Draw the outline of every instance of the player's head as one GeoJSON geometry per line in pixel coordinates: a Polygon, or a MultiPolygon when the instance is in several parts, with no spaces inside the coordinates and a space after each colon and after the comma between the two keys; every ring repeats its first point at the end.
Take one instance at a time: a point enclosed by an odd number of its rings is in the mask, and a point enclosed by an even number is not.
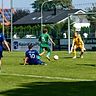
{"type": "Polygon", "coordinates": [[[28,45],[28,48],[29,50],[32,49],[33,45],[32,43],[28,45]]]}
{"type": "Polygon", "coordinates": [[[46,28],[44,28],[43,32],[44,34],[48,32],[48,29],[46,28]]]}
{"type": "Polygon", "coordinates": [[[74,37],[77,37],[78,36],[78,32],[75,32],[74,35],[74,37]]]}

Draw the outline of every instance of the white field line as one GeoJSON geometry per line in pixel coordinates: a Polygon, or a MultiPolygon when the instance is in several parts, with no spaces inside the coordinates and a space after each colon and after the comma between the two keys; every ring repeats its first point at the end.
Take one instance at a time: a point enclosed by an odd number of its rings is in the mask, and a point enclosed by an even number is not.
{"type": "Polygon", "coordinates": [[[36,78],[49,79],[62,80],[77,81],[94,81],[96,80],[85,79],[81,79],[69,78],[61,77],[57,77],[45,76],[32,75],[28,75],[18,74],[12,74],[8,73],[10,74],[4,73],[1,72],[0,75],[7,76],[12,76],[25,77],[29,77],[36,78]]]}

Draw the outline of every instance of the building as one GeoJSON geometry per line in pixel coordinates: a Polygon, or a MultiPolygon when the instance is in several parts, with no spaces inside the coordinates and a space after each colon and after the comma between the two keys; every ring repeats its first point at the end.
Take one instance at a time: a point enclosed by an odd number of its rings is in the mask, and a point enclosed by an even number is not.
{"type": "MultiPolygon", "coordinates": [[[[69,10],[57,9],[58,10],[48,11],[44,11],[43,14],[43,24],[54,24],[64,22],[66,22],[64,21],[68,19],[68,15],[70,14],[77,14],[82,13],[80,14],[85,14],[85,12],[83,10],[79,9],[73,9],[69,10]]],[[[34,12],[20,19],[15,22],[14,21],[14,25],[32,25],[41,24],[41,12],[34,12]]],[[[79,16],[73,16],[71,15],[71,18],[76,21],[74,21],[75,23],[74,22],[75,25],[73,26],[77,27],[78,24],[81,23],[89,23],[85,16],[82,17],[84,18],[79,18],[79,16]]],[[[81,25],[83,26],[85,24],[81,25]]]]}

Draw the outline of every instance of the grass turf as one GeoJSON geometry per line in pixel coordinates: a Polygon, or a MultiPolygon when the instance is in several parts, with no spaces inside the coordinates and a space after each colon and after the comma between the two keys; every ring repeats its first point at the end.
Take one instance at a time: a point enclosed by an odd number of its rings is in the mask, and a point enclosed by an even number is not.
{"type": "MultiPolygon", "coordinates": [[[[10,53],[4,52],[4,57],[2,60],[2,71],[0,74],[0,96],[17,96],[15,95],[22,96],[63,96],[96,96],[96,73],[96,60],[95,62],[96,56],[95,58],[96,54],[95,52],[85,52],[84,57],[83,59],[80,58],[72,59],[72,55],[70,55],[66,52],[62,51],[56,51],[52,53],[51,57],[51,61],[46,60],[46,58],[42,56],[43,62],[44,60],[47,64],[47,66],[35,65],[25,65],[27,66],[22,65],[24,56],[24,53],[22,52],[12,52],[10,53]],[[59,57],[59,60],[53,60],[53,57],[56,53],[59,57]],[[44,78],[47,76],[51,77],[53,78],[44,78]],[[33,76],[44,76],[42,77],[35,77],[33,76]],[[57,79],[53,77],[58,77],[57,79]],[[91,81],[86,81],[88,80],[93,80],[91,81]]],[[[79,54],[78,52],[77,54],[79,54]]],[[[78,56],[79,58],[79,55],[78,56]]]]}

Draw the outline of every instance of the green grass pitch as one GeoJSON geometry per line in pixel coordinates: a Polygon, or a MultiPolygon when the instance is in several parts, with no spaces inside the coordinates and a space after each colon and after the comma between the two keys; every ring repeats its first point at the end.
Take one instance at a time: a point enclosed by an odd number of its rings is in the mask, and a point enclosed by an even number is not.
{"type": "Polygon", "coordinates": [[[9,52],[4,52],[4,56],[2,60],[2,70],[0,73],[0,96],[96,96],[96,52],[85,52],[84,57],[83,59],[79,58],[79,51],[77,54],[78,58],[74,59],[72,59],[72,55],[68,54],[68,52],[64,51],[53,51],[51,57],[51,61],[49,61],[44,57],[41,59],[47,63],[47,66],[41,65],[22,65],[24,56],[24,52],[13,52],[7,53],[9,52]],[[59,60],[54,60],[53,57],[54,55],[58,55],[59,56],[59,60]]]}

